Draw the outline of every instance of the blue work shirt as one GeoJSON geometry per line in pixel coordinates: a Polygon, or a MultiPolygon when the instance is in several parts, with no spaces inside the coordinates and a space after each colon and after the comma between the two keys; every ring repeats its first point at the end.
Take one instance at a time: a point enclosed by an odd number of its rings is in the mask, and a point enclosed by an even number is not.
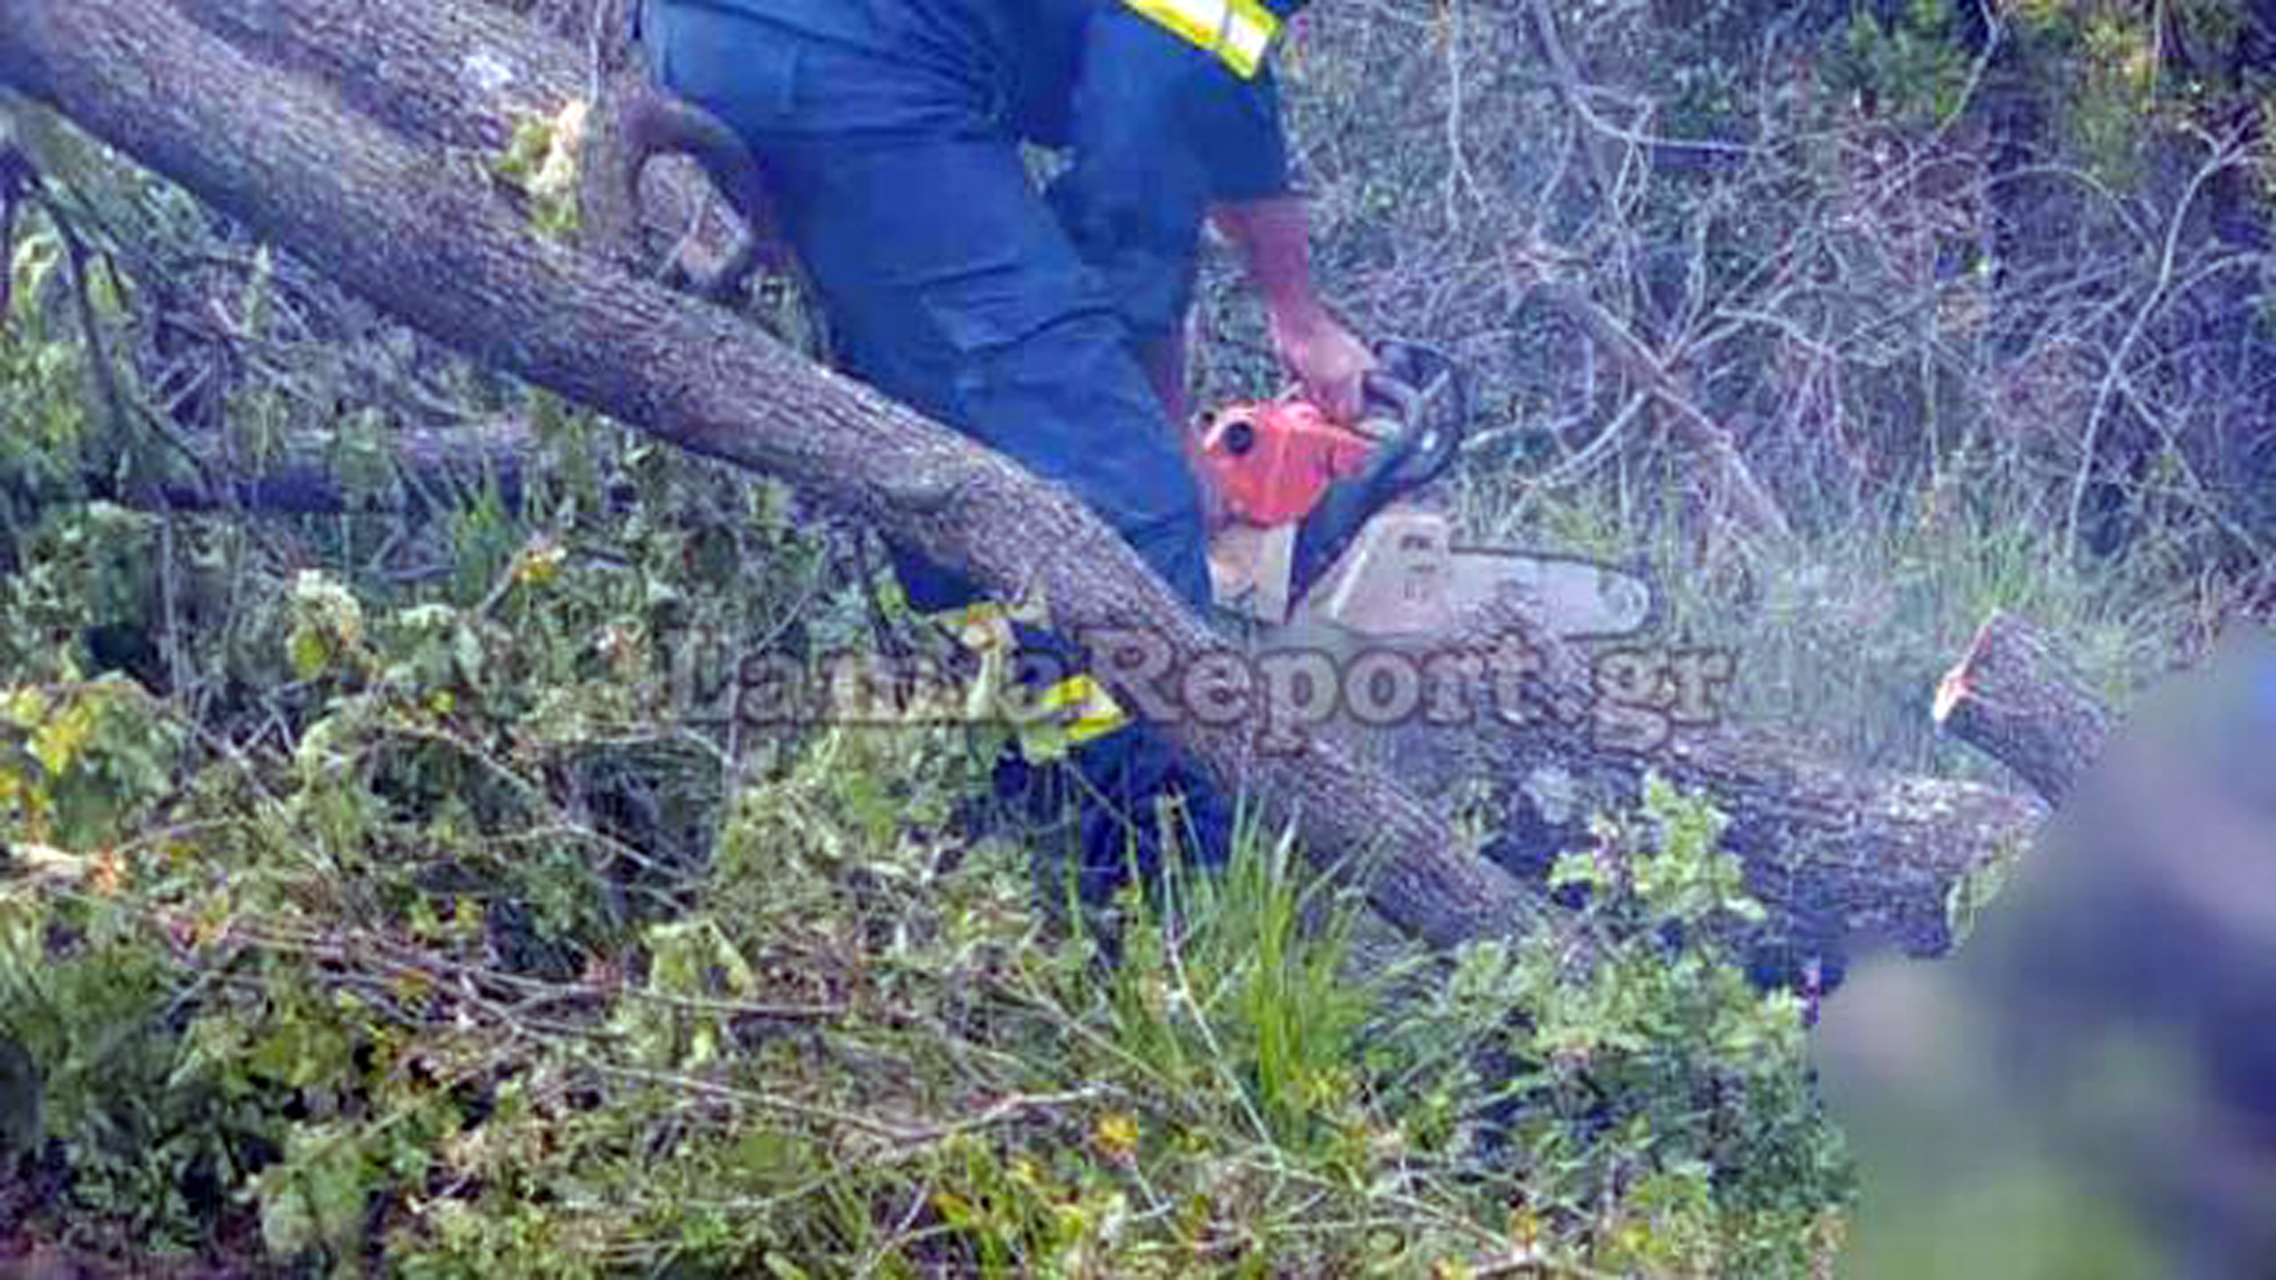
{"type": "MultiPolygon", "coordinates": [[[[805,88],[830,99],[830,107],[806,117],[844,143],[985,130],[1068,153],[1070,164],[1047,195],[1079,252],[1103,278],[1136,338],[1144,342],[1173,331],[1188,304],[1201,223],[1209,202],[1269,199],[1292,189],[1276,83],[1269,66],[1245,81],[1208,52],[1114,0],[680,0],[684,7],[709,8],[780,30],[784,39],[769,50],[722,51],[751,84],[778,83],[786,96],[805,88]],[[901,83],[915,78],[957,84],[962,102],[901,83]]],[[[1305,0],[1267,0],[1276,15],[1293,14],[1305,0]]]]}

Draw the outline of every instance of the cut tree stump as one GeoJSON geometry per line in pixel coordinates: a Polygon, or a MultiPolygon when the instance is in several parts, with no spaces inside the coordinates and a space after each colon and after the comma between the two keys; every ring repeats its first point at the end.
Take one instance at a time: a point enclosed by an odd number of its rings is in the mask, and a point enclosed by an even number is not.
{"type": "Polygon", "coordinates": [[[2112,733],[2113,715],[2103,701],[2080,680],[2050,638],[2019,618],[2000,611],[1983,623],[1964,657],[1942,679],[1936,691],[1933,716],[1942,729],[2010,768],[2052,806],[2060,804],[2101,755],[2112,733]]]}

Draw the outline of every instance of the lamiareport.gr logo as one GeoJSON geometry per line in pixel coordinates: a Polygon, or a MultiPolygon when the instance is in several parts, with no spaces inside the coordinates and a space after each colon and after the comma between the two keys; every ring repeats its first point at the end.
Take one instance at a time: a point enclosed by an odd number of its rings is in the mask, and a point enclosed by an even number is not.
{"type": "Polygon", "coordinates": [[[1181,665],[1174,645],[1147,629],[1083,631],[1076,639],[1083,663],[1025,651],[991,663],[921,654],[891,656],[853,650],[802,657],[776,652],[739,652],[722,636],[682,632],[667,647],[672,696],[681,715],[694,724],[758,729],[795,724],[894,726],[995,722],[1021,728],[1096,713],[1099,705],[1074,706],[1064,694],[1071,682],[1111,693],[1111,712],[1120,720],[1161,723],[1183,720],[1250,733],[1259,752],[1294,750],[1323,726],[1460,728],[1490,717],[1506,726],[1543,725],[1587,733],[1597,748],[1650,754],[1666,748],[1678,733],[1721,723],[1738,666],[1732,652],[1714,647],[1632,645],[1595,648],[1585,658],[1585,678],[1552,682],[1546,657],[1515,633],[1461,646],[1370,645],[1351,650],[1296,647],[1257,652],[1222,649],[1181,665]]]}

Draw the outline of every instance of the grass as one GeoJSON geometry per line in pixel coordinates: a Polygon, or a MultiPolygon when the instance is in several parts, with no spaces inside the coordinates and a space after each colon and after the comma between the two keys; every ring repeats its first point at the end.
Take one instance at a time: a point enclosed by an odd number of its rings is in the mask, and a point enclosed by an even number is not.
{"type": "Polygon", "coordinates": [[[1685,519],[1638,493],[1671,483],[1666,467],[1617,470],[1550,493],[1528,488],[1523,480],[1472,476],[1460,500],[1460,519],[1478,541],[1590,555],[1647,566],[1662,594],[1664,612],[1655,640],[1727,648],[1738,657],[1731,709],[1741,719],[1812,739],[1838,758],[1887,769],[2002,781],[1997,767],[1938,735],[1928,711],[1936,682],[1961,656],[1978,625],[1996,609],[2026,616],[2069,648],[2084,678],[2121,706],[2147,676],[2167,668],[2218,603],[2220,587],[2181,572],[2185,548],[2153,531],[2121,558],[2065,557],[2061,522],[2011,469],[1963,462],[1945,476],[1866,495],[1857,507],[1828,501],[1798,504],[1793,514],[1805,532],[1796,549],[1753,557],[1731,546],[1703,551],[1685,519]]]}

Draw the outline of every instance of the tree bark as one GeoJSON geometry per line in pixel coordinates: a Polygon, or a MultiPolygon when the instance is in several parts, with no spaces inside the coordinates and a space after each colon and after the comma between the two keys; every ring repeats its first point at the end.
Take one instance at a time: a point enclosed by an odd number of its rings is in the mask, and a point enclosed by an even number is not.
{"type": "Polygon", "coordinates": [[[2022,620],[2000,611],[1983,623],[1964,658],[1943,677],[1935,694],[1934,717],[1940,727],[2011,769],[2052,806],[2059,805],[2100,757],[2113,729],[2110,709],[2069,670],[2050,639],[2022,620]]]}
{"type": "MultiPolygon", "coordinates": [[[[590,52],[523,17],[487,3],[421,4],[413,16],[360,0],[178,0],[175,9],[268,67],[308,76],[337,92],[346,104],[415,145],[438,145],[487,156],[505,151],[520,121],[551,117],[576,100],[624,101],[622,69],[596,65],[590,52]]],[[[700,175],[672,171],[651,179],[650,187],[668,197],[660,208],[648,212],[641,229],[670,241],[695,228],[691,248],[711,264],[730,262],[742,249],[761,247],[742,237],[739,221],[700,175]]]]}

